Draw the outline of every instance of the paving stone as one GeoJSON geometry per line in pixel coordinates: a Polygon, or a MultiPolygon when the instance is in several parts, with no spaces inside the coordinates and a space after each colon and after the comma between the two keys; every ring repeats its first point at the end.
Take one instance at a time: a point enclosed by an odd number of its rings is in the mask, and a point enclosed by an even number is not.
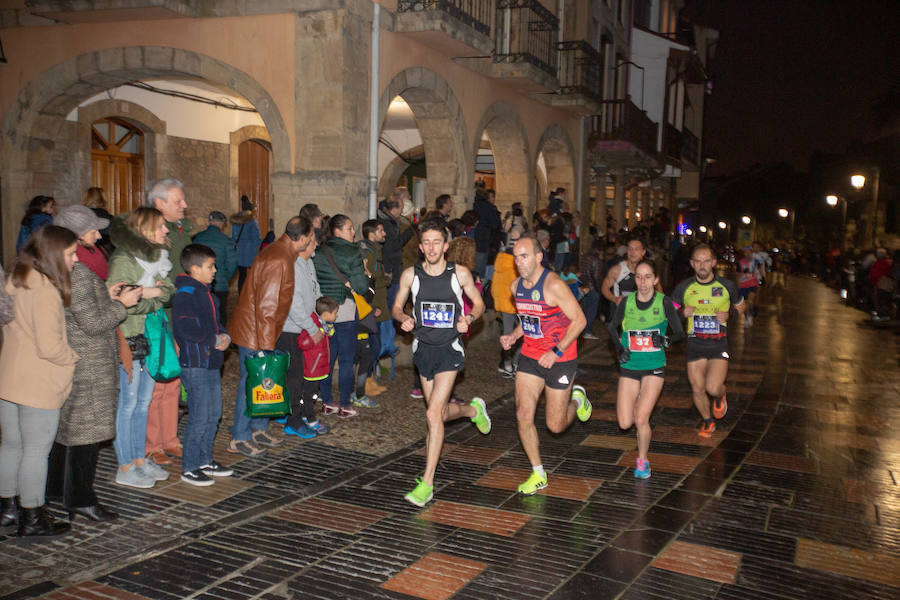
{"type": "Polygon", "coordinates": [[[148,600],[145,596],[134,594],[130,592],[94,582],[86,582],[55,591],[42,597],[46,600],[148,600]]]}
{"type": "Polygon", "coordinates": [[[511,536],[531,518],[527,516],[502,510],[468,506],[451,502],[439,501],[432,504],[417,516],[420,519],[492,533],[504,536],[511,536]]]}
{"type": "MultiPolygon", "coordinates": [[[[700,462],[700,458],[668,455],[650,452],[647,457],[651,465],[651,470],[671,473],[684,474],[690,473],[700,462]]],[[[637,450],[624,453],[618,464],[627,467],[632,467],[636,464],[637,450]]]]}
{"type": "Polygon", "coordinates": [[[582,445],[592,447],[607,448],[625,451],[630,451],[635,449],[637,443],[634,437],[603,435],[591,434],[581,442],[582,445]]]}
{"type": "Polygon", "coordinates": [[[675,541],[666,548],[653,562],[653,566],[658,569],[662,569],[724,583],[734,584],[742,555],[738,553],[679,541],[675,541]]]}
{"type": "Polygon", "coordinates": [[[703,600],[715,598],[720,584],[704,579],[683,574],[678,574],[654,568],[649,568],[633,583],[629,587],[624,594],[620,596],[620,600],[642,600],[649,599],[684,600],[703,600]]]}
{"type": "Polygon", "coordinates": [[[381,585],[382,588],[404,593],[408,595],[429,600],[446,600],[487,567],[484,563],[438,553],[432,551],[403,571],[381,585]]]}
{"type": "Polygon", "coordinates": [[[273,517],[289,521],[344,533],[356,533],[388,516],[388,512],[370,509],[317,498],[310,498],[273,513],[273,517]]]}
{"type": "Polygon", "coordinates": [[[666,426],[658,426],[653,429],[652,437],[653,441],[666,442],[681,444],[714,447],[718,445],[727,435],[727,431],[719,430],[713,432],[712,436],[708,438],[703,438],[697,435],[697,429],[690,427],[666,426]]]}
{"type": "Polygon", "coordinates": [[[900,557],[874,553],[838,545],[829,544],[803,538],[797,540],[796,565],[801,567],[814,569],[894,586],[900,586],[900,557]]]}
{"type": "MultiPolygon", "coordinates": [[[[548,487],[538,491],[538,494],[570,499],[575,500],[586,500],[602,484],[602,480],[580,477],[575,477],[562,474],[548,473],[548,487]]],[[[505,467],[500,467],[492,470],[474,483],[478,485],[510,490],[517,490],[518,486],[529,477],[530,471],[512,469],[505,467]]]]}
{"type": "Polygon", "coordinates": [[[245,490],[254,486],[250,482],[231,477],[223,478],[217,478],[214,485],[205,487],[197,487],[181,481],[175,481],[173,476],[171,485],[154,487],[151,491],[152,494],[203,506],[208,507],[245,490]]]}
{"type": "Polygon", "coordinates": [[[818,473],[818,462],[812,458],[801,457],[779,454],[771,452],[759,451],[754,451],[746,459],[746,463],[765,466],[780,469],[796,471],[808,473],[818,473]]]}
{"type": "Polygon", "coordinates": [[[594,600],[598,598],[614,598],[624,589],[626,584],[601,577],[596,577],[583,573],[578,573],[549,597],[549,600],[594,600]]]}

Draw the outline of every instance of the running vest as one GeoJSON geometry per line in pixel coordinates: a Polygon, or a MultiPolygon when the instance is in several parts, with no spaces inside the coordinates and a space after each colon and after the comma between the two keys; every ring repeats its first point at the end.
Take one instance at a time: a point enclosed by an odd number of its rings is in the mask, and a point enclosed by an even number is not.
{"type": "Polygon", "coordinates": [[[750,288],[758,286],[758,265],[754,259],[741,258],[739,261],[739,269],[738,282],[739,288],[750,288]]]}
{"type": "Polygon", "coordinates": [[[727,336],[727,325],[718,323],[715,312],[729,312],[734,298],[738,298],[737,286],[730,280],[722,280],[718,276],[714,276],[713,280],[705,284],[697,281],[695,277],[686,280],[677,286],[673,296],[674,301],[683,305],[695,307],[693,315],[687,318],[687,324],[686,331],[690,340],[703,341],[724,340],[727,336]]]}
{"type": "Polygon", "coordinates": [[[657,332],[659,336],[663,336],[667,333],[668,324],[663,305],[664,294],[655,292],[648,308],[642,309],[638,307],[637,294],[631,294],[625,300],[625,312],[621,327],[622,331],[621,338],[622,346],[630,351],[630,359],[621,367],[632,370],[653,370],[666,366],[666,358],[664,349],[654,347],[652,343],[652,334],[657,332]]]}
{"type": "Polygon", "coordinates": [[[613,285],[613,295],[618,296],[626,296],[630,295],[636,291],[635,274],[631,272],[627,265],[627,261],[623,261],[619,263],[620,268],[620,272],[616,280],[613,285]]]}
{"type": "Polygon", "coordinates": [[[463,315],[462,289],[455,270],[455,264],[448,262],[445,269],[440,275],[434,276],[427,274],[420,263],[414,266],[414,276],[411,288],[415,322],[414,333],[416,342],[431,346],[440,346],[449,345],[458,340],[460,335],[456,328],[458,318],[463,315]]]}
{"type": "MultiPolygon", "coordinates": [[[[516,307],[524,335],[522,355],[537,360],[561,341],[569,325],[570,321],[558,306],[550,306],[545,302],[543,288],[549,270],[545,269],[534,287],[529,289],[524,286],[524,277],[518,280],[515,297],[516,307]]],[[[563,353],[558,362],[573,360],[577,358],[577,344],[573,342],[563,353]]]]}

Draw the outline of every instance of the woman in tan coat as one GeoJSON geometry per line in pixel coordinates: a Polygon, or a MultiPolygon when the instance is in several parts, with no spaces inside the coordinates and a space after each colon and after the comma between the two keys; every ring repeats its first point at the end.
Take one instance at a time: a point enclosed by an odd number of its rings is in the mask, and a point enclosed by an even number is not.
{"type": "Polygon", "coordinates": [[[0,448],[0,494],[4,524],[10,527],[10,514],[15,521],[15,498],[18,493],[21,510],[18,520],[18,536],[51,536],[65,533],[70,527],[65,523],[55,523],[45,509],[45,490],[49,453],[57,431],[61,406],[70,393],[75,365],[80,358],[67,344],[64,309],[70,302],[70,273],[76,262],[77,237],[70,230],[48,224],[35,231],[18,257],[10,275],[6,290],[13,300],[14,318],[4,329],[4,341],[0,357],[0,429],[3,433],[0,448]]]}

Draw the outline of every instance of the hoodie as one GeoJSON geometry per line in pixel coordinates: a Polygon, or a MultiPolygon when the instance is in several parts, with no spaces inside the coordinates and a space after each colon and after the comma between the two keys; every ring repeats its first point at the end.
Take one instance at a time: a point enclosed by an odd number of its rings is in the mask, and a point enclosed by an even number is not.
{"type": "Polygon", "coordinates": [[[179,363],[184,368],[200,368],[216,370],[222,367],[225,352],[215,349],[217,334],[226,333],[220,321],[219,312],[219,299],[211,292],[210,287],[186,274],[176,276],[175,289],[172,305],[172,320],[175,339],[180,349],[179,363]]]}

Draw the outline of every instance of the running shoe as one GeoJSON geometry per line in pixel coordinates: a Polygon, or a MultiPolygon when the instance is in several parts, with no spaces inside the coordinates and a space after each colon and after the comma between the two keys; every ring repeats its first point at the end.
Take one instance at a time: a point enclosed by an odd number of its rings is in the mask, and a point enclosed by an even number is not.
{"type": "Polygon", "coordinates": [[[323,402],[322,405],[322,413],[327,415],[328,414],[337,414],[339,411],[339,406],[335,404],[331,404],[323,402]]]}
{"type": "Polygon", "coordinates": [[[358,397],[352,393],[351,396],[351,404],[356,407],[361,408],[378,408],[379,404],[374,400],[365,395],[358,397]]]}
{"type": "Polygon", "coordinates": [[[471,418],[471,420],[482,434],[488,434],[491,430],[491,421],[486,409],[485,401],[479,397],[474,397],[470,403],[470,405],[474,407],[476,412],[475,416],[471,418]]]}
{"type": "Polygon", "coordinates": [[[214,460],[208,464],[200,467],[200,471],[211,477],[225,477],[232,476],[234,472],[231,468],[222,465],[214,460]]]}
{"type": "Polygon", "coordinates": [[[518,486],[518,493],[525,495],[534,495],[538,490],[546,488],[548,484],[548,479],[546,473],[540,476],[537,472],[533,471],[532,472],[527,480],[518,486]]]}
{"type": "Polygon", "coordinates": [[[284,425],[283,433],[287,436],[295,436],[304,439],[310,439],[315,438],[317,434],[310,427],[305,424],[301,424],[296,429],[288,425],[284,425]]]}
{"type": "Polygon", "coordinates": [[[405,499],[416,506],[423,507],[433,499],[433,485],[429,485],[421,478],[416,478],[417,485],[413,490],[405,495],[405,499]]]}
{"type": "Polygon", "coordinates": [[[646,479],[650,478],[651,474],[650,464],[649,461],[638,458],[636,461],[636,467],[634,470],[634,477],[640,479],[646,479]]]}
{"type": "Polygon", "coordinates": [[[191,485],[204,487],[213,485],[215,482],[212,477],[203,472],[201,469],[182,473],[180,480],[191,485]]]}
{"type": "Polygon", "coordinates": [[[330,427],[318,420],[311,423],[305,421],[306,425],[318,435],[324,435],[330,432],[330,427]]]}
{"type": "Polygon", "coordinates": [[[287,417],[285,416],[286,417],[282,417],[275,419],[275,422],[279,424],[284,425],[287,423],[287,417]]]}
{"type": "Polygon", "coordinates": [[[723,393],[722,397],[717,399],[713,400],[712,407],[712,411],[714,419],[720,419],[724,418],[727,412],[728,406],[726,398],[727,394],[723,393]]]}
{"type": "Polygon", "coordinates": [[[590,419],[592,412],[592,404],[587,398],[585,389],[579,385],[575,385],[573,388],[571,398],[577,402],[578,406],[576,410],[576,415],[581,422],[585,422],[590,419]]]}
{"type": "Polygon", "coordinates": [[[712,434],[716,429],[716,425],[713,419],[704,420],[699,430],[698,431],[698,435],[703,438],[710,438],[712,434]]]}
{"type": "Polygon", "coordinates": [[[422,399],[424,398],[424,394],[421,388],[417,387],[412,389],[410,393],[410,397],[416,399],[422,399]]]}
{"type": "Polygon", "coordinates": [[[340,418],[345,418],[354,417],[359,415],[359,411],[351,405],[346,407],[341,407],[338,409],[337,416],[340,418]]]}

